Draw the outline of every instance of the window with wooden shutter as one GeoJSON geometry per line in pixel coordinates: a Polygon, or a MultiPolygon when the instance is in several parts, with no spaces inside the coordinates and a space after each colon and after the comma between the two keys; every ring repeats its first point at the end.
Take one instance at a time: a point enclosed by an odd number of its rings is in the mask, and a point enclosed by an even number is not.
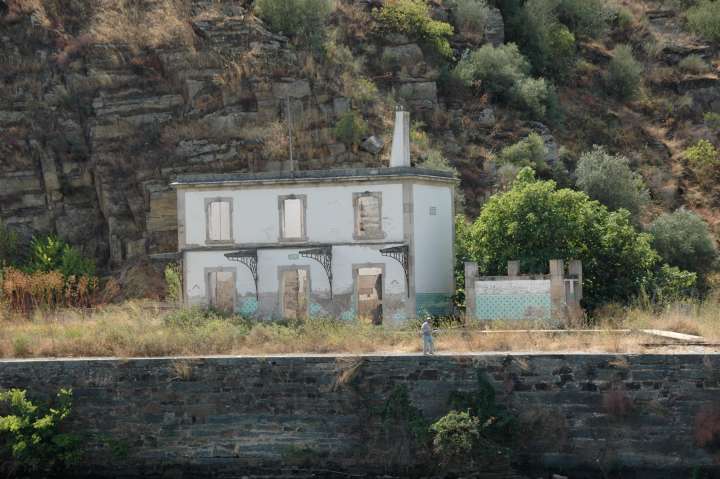
{"type": "Polygon", "coordinates": [[[230,199],[214,199],[207,202],[207,236],[208,242],[232,242],[232,208],[230,199]]]}

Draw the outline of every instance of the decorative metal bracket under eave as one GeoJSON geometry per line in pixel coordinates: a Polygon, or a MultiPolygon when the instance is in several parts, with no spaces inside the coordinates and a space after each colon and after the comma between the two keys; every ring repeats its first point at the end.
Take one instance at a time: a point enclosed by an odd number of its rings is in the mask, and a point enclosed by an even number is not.
{"type": "Polygon", "coordinates": [[[332,301],[333,295],[333,284],[332,261],[332,246],[329,245],[319,247],[300,251],[299,254],[304,257],[316,260],[322,265],[328,278],[330,291],[330,298],[332,301]]]}
{"type": "Polygon", "coordinates": [[[404,245],[391,247],[380,249],[380,253],[384,256],[390,257],[394,259],[399,262],[402,266],[405,274],[406,282],[406,288],[407,296],[410,297],[409,276],[409,248],[407,244],[404,245]]]}
{"type": "Polygon", "coordinates": [[[258,264],[257,249],[242,249],[237,251],[225,254],[225,257],[232,261],[240,262],[248,267],[253,277],[256,293],[256,299],[259,300],[258,283],[258,270],[257,266],[258,264]]]}

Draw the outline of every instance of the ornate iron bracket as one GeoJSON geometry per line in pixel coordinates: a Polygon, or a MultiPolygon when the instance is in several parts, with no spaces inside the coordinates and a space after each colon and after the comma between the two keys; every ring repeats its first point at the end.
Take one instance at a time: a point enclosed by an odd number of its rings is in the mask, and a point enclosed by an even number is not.
{"type": "Polygon", "coordinates": [[[332,261],[332,246],[329,245],[300,251],[299,254],[304,257],[316,260],[322,265],[328,278],[330,290],[330,299],[333,299],[333,284],[332,261]]]}
{"type": "Polygon", "coordinates": [[[380,252],[383,256],[390,257],[394,259],[399,262],[402,266],[405,274],[406,282],[406,288],[407,296],[410,297],[409,276],[409,248],[407,244],[403,245],[385,248],[380,250],[380,252]]]}
{"type": "Polygon", "coordinates": [[[258,283],[258,270],[257,266],[258,262],[257,255],[257,249],[243,249],[237,251],[225,254],[225,257],[232,261],[236,261],[245,265],[250,271],[253,277],[256,293],[256,299],[259,300],[258,283]]]}

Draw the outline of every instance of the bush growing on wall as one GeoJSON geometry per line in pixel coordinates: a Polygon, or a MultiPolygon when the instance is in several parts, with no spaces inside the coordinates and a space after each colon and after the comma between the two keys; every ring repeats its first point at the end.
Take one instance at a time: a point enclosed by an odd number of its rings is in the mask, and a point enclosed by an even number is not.
{"type": "Polygon", "coordinates": [[[498,159],[501,164],[510,164],[519,167],[529,166],[538,171],[545,170],[547,167],[546,160],[548,152],[543,139],[539,134],[532,132],[527,137],[512,145],[506,147],[501,150],[498,155],[498,159]]]}
{"type": "Polygon", "coordinates": [[[454,32],[453,27],[445,22],[432,19],[426,0],[387,0],[381,9],[374,11],[374,15],[384,28],[390,31],[405,34],[432,47],[441,57],[451,58],[453,54],[449,39],[454,32]]]}
{"type": "Polygon", "coordinates": [[[168,300],[175,302],[181,301],[182,297],[182,289],[181,270],[178,264],[174,263],[166,266],[164,270],[164,277],[166,285],[166,296],[168,300]]]}
{"type": "Polygon", "coordinates": [[[480,436],[478,430],[480,423],[478,418],[470,415],[467,411],[460,412],[452,410],[430,426],[430,430],[434,433],[433,444],[433,451],[440,459],[444,464],[453,464],[467,458],[473,449],[480,436]]]}
{"type": "Polygon", "coordinates": [[[57,473],[66,467],[79,463],[81,457],[80,440],[76,435],[62,431],[62,426],[72,412],[72,390],[61,388],[53,405],[38,405],[27,398],[26,390],[17,389],[0,392],[0,403],[5,403],[8,409],[8,414],[0,417],[0,433],[7,438],[9,456],[6,463],[13,463],[17,474],[22,478],[26,473],[42,477],[48,474],[57,473]]]}

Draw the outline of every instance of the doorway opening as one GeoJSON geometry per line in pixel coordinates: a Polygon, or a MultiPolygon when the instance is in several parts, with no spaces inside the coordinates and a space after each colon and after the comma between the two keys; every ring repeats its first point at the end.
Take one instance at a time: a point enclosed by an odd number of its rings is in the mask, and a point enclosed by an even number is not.
{"type": "Polygon", "coordinates": [[[282,313],[283,319],[290,320],[302,319],[307,317],[308,307],[309,286],[307,269],[289,269],[281,272],[281,293],[282,313]]]}
{"type": "Polygon", "coordinates": [[[376,325],[382,324],[383,315],[382,312],[382,306],[383,278],[382,269],[378,267],[362,267],[357,269],[357,313],[360,318],[366,318],[376,325]]]}
{"type": "Polygon", "coordinates": [[[208,273],[209,298],[210,306],[219,311],[228,312],[233,312],[235,308],[235,295],[236,291],[235,284],[235,273],[231,271],[213,271],[208,273]]]}

